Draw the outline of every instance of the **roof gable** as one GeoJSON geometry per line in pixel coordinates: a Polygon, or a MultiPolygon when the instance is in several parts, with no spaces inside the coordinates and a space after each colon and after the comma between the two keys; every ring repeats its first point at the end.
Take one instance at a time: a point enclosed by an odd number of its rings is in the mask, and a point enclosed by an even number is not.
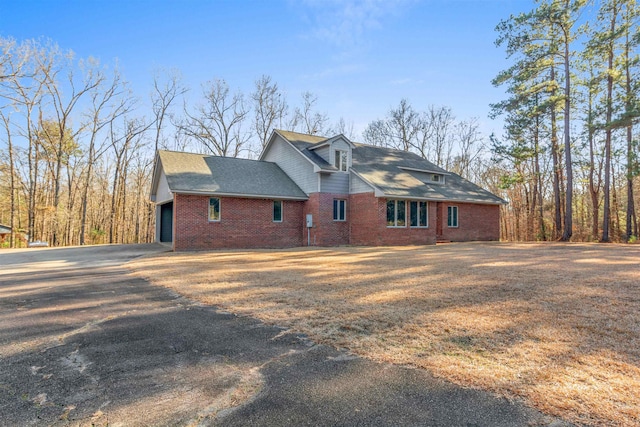
{"type": "Polygon", "coordinates": [[[319,148],[327,144],[330,138],[299,133],[290,131],[275,130],[267,146],[264,150],[260,157],[262,159],[275,139],[274,136],[278,135],[296,149],[308,161],[312,163],[316,172],[334,172],[338,169],[309,148],[314,147],[319,148]]]}
{"type": "MultiPolygon", "coordinates": [[[[376,195],[380,197],[401,197],[440,201],[448,201],[472,203],[502,204],[507,203],[497,196],[454,173],[449,172],[414,153],[393,149],[352,142],[342,135],[338,135],[331,138],[288,131],[274,130],[274,135],[278,135],[296,149],[305,159],[313,164],[315,172],[336,172],[337,168],[318,155],[315,151],[338,140],[342,139],[352,147],[352,153],[350,170],[363,181],[375,189],[376,195]],[[441,175],[445,179],[436,181],[426,179],[427,174],[441,175]]],[[[273,134],[269,144],[275,139],[273,134]]],[[[265,152],[270,148],[268,144],[265,152]]]]}

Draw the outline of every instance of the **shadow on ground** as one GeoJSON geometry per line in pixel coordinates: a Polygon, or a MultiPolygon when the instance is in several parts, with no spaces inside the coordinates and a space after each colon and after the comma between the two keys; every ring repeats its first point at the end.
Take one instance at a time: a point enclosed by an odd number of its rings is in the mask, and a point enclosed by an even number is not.
{"type": "Polygon", "coordinates": [[[27,261],[12,264],[13,257],[0,255],[0,425],[238,425],[467,425],[513,426],[562,423],[523,406],[479,391],[463,389],[430,377],[425,371],[374,363],[313,343],[293,333],[192,302],[168,290],[130,276],[121,264],[130,258],[163,249],[158,247],[143,247],[124,256],[126,249],[114,247],[110,250],[81,248],[71,251],[32,251],[27,261]]]}

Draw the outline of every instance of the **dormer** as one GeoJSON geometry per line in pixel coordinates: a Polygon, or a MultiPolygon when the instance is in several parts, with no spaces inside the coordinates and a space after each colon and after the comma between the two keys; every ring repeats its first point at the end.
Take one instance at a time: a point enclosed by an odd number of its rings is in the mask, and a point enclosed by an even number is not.
{"type": "Polygon", "coordinates": [[[352,151],[355,146],[350,140],[341,134],[320,142],[308,147],[309,151],[313,152],[332,166],[332,170],[326,172],[334,172],[334,171],[347,173],[352,164],[352,151]]]}
{"type": "Polygon", "coordinates": [[[399,168],[408,172],[413,176],[421,181],[426,184],[436,184],[441,185],[445,184],[446,176],[450,174],[445,172],[434,170],[430,170],[413,168],[400,166],[399,168]]]}

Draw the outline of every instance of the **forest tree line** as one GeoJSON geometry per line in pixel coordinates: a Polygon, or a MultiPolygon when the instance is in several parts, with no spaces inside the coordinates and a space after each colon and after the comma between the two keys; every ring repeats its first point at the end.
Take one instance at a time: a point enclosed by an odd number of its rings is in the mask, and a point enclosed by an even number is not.
{"type": "Polygon", "coordinates": [[[56,245],[147,242],[155,240],[155,208],[148,198],[156,149],[186,150],[223,156],[257,158],[274,128],[330,136],[340,133],[355,141],[411,151],[494,192],[508,202],[502,209],[501,232],[504,240],[635,241],[638,235],[638,140],[634,130],[638,115],[638,9],[634,0],[611,0],[593,4],[582,0],[538,1],[534,10],[507,18],[497,26],[497,46],[504,49],[513,66],[498,73],[493,83],[506,89],[508,98],[492,105],[492,115],[506,121],[503,135],[482,135],[478,118],[457,119],[449,106],[429,106],[425,111],[416,110],[406,98],[367,125],[360,136],[344,117],[334,121],[318,108],[318,96],[306,91],[291,104],[284,89],[268,75],[258,76],[250,93],[233,90],[223,78],[214,79],[193,90],[184,86],[178,71],[160,71],[150,79],[150,95],[143,97],[136,96],[116,66],[107,66],[92,58],[79,59],[50,41],[0,39],[0,223],[14,230],[3,246],[25,246],[24,236],[56,245]]]}
{"type": "Polygon", "coordinates": [[[640,115],[638,99],[639,81],[638,47],[640,40],[638,26],[639,10],[635,0],[606,0],[595,2],[583,0],[538,1],[532,11],[515,15],[499,23],[497,45],[504,48],[512,65],[498,74],[492,83],[507,88],[508,98],[491,106],[493,115],[505,117],[505,135],[492,138],[492,151],[497,167],[503,170],[500,186],[510,204],[504,215],[503,234],[505,238],[517,240],[561,240],[636,241],[638,234],[638,139],[634,129],[640,115]]]}

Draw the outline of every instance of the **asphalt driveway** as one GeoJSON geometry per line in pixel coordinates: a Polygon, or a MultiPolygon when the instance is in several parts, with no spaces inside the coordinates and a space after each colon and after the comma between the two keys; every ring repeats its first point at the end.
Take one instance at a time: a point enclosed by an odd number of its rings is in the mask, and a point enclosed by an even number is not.
{"type": "Polygon", "coordinates": [[[0,251],[0,426],[32,425],[214,425],[237,426],[341,425],[494,426],[565,425],[515,401],[511,402],[480,391],[461,388],[434,378],[424,371],[371,362],[314,343],[288,331],[202,305],[129,275],[124,263],[132,258],[165,250],[161,245],[113,245],[76,248],[54,248],[0,251]]]}

